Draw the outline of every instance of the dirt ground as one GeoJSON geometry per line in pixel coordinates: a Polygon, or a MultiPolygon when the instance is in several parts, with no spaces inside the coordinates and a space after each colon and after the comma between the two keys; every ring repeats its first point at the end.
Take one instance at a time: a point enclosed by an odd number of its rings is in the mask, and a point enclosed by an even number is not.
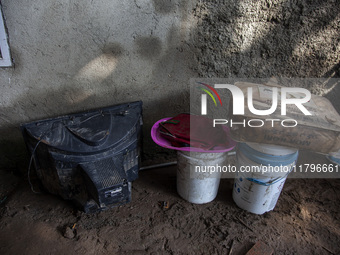
{"type": "Polygon", "coordinates": [[[75,209],[71,202],[63,200],[56,196],[46,193],[34,194],[25,179],[20,181],[8,172],[1,175],[2,182],[0,232],[0,254],[229,254],[232,247],[232,254],[245,254],[259,239],[274,250],[274,254],[340,254],[340,206],[339,201],[340,179],[288,179],[274,211],[261,215],[255,215],[238,208],[232,198],[233,179],[222,179],[218,195],[213,202],[202,205],[191,204],[178,196],[176,189],[176,166],[164,168],[141,171],[139,179],[133,183],[131,203],[95,214],[86,214],[75,209]],[[169,202],[169,208],[164,208],[159,204],[164,201],[169,202]]]}
{"type": "MultiPolygon", "coordinates": [[[[261,215],[255,215],[238,208],[232,198],[233,179],[222,179],[217,197],[213,202],[202,205],[191,204],[178,196],[176,189],[176,166],[164,168],[141,171],[139,177],[132,185],[132,201],[128,204],[98,213],[86,214],[76,209],[70,201],[65,201],[58,197],[44,192],[35,195],[31,190],[26,178],[14,176],[9,170],[0,171],[0,254],[227,254],[240,255],[245,254],[259,239],[272,248],[275,254],[340,254],[340,179],[288,179],[274,211],[261,215]],[[160,207],[160,202],[169,202],[169,208],[160,207]]],[[[198,64],[192,64],[199,77],[269,77],[274,76],[301,77],[339,77],[339,38],[339,4],[335,1],[220,1],[200,1],[194,11],[198,20],[197,27],[193,33],[194,53],[198,64]]],[[[334,89],[334,102],[339,110],[338,87],[334,89]]],[[[305,158],[309,164],[315,159],[311,156],[305,158]]],[[[156,106],[163,113],[164,108],[156,106]]]]}

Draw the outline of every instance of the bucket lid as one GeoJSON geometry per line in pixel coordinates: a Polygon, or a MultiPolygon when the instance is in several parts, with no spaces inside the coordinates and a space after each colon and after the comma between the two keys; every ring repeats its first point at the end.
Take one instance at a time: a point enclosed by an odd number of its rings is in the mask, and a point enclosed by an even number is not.
{"type": "Polygon", "coordinates": [[[273,153],[269,154],[270,153],[265,153],[251,147],[248,144],[244,143],[239,143],[239,151],[241,155],[245,155],[246,157],[252,161],[258,163],[256,164],[275,166],[286,166],[295,162],[295,164],[298,157],[298,150],[290,154],[280,155],[273,155],[273,153]]]}
{"type": "Polygon", "coordinates": [[[298,149],[290,147],[281,146],[270,144],[255,143],[247,142],[246,144],[253,149],[266,154],[271,155],[279,156],[292,154],[298,151],[298,149]]]}

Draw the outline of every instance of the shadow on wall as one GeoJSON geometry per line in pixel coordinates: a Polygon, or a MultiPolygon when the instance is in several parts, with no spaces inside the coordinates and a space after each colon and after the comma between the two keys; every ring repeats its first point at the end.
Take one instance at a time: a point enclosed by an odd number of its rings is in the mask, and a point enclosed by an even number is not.
{"type": "MultiPolygon", "coordinates": [[[[196,47],[197,51],[198,71],[201,77],[248,77],[261,78],[274,76],[281,77],[294,77],[298,78],[325,77],[340,78],[339,69],[340,48],[338,46],[340,42],[339,29],[339,19],[340,7],[337,1],[330,0],[326,1],[316,1],[310,2],[302,0],[298,1],[229,1],[224,5],[222,0],[211,3],[205,2],[195,10],[201,21],[195,34],[197,42],[196,47]]],[[[329,91],[334,84],[323,84],[321,89],[319,84],[310,90],[324,95],[323,91],[329,91]]],[[[340,105],[337,100],[332,100],[339,112],[340,105]]],[[[333,98],[332,94],[336,94],[337,88],[328,95],[333,98]]]]}
{"type": "Polygon", "coordinates": [[[199,62],[199,71],[202,76],[229,77],[268,77],[272,76],[299,77],[321,77],[327,74],[336,64],[340,50],[337,46],[340,41],[339,32],[339,14],[340,8],[336,1],[317,1],[310,3],[303,1],[286,1],[279,3],[273,3],[269,1],[260,1],[256,4],[252,1],[231,1],[224,5],[218,1],[214,4],[204,4],[195,11],[200,18],[201,23],[195,34],[197,42],[197,58],[199,62]]]}
{"type": "Polygon", "coordinates": [[[332,82],[334,83],[327,84],[327,87],[329,88],[329,92],[324,96],[327,98],[332,102],[338,112],[340,113],[340,103],[339,99],[340,91],[340,83],[338,78],[340,78],[340,62],[338,62],[331,70],[326,73],[325,77],[332,77],[337,78],[336,81],[338,82],[332,82]]]}
{"type": "MultiPolygon", "coordinates": [[[[180,112],[189,112],[189,79],[193,76],[188,67],[193,61],[193,55],[181,28],[174,25],[168,28],[166,40],[161,40],[153,35],[137,36],[134,41],[134,47],[132,51],[125,49],[123,45],[117,42],[106,43],[102,46],[98,56],[94,57],[84,65],[61,87],[49,87],[43,90],[32,89],[17,99],[8,106],[0,108],[1,113],[15,112],[17,108],[25,117],[27,122],[64,115],[107,106],[124,102],[142,100],[144,104],[144,151],[153,153],[162,152],[166,154],[170,152],[155,145],[151,140],[150,133],[152,125],[161,118],[174,115],[180,112]],[[145,66],[149,75],[145,80],[145,84],[141,83],[138,76],[126,78],[126,83],[121,84],[122,69],[127,68],[126,59],[130,59],[137,56],[145,66]],[[114,77],[119,77],[118,82],[114,77]]],[[[0,131],[3,137],[16,137],[19,145],[23,145],[18,121],[8,115],[4,114],[8,124],[1,126],[0,131]]],[[[4,146],[10,145],[9,141],[1,141],[4,146]]],[[[1,157],[11,157],[11,153],[7,155],[1,155],[1,157]]],[[[20,67],[12,73],[20,72],[20,67]]]]}
{"type": "MultiPolygon", "coordinates": [[[[163,155],[162,158],[173,158],[173,152],[162,148],[154,144],[151,138],[150,133],[152,125],[158,120],[167,116],[173,116],[179,112],[189,112],[188,107],[184,107],[188,102],[189,95],[185,91],[179,92],[170,93],[166,95],[162,95],[151,102],[143,105],[143,119],[149,121],[144,121],[143,129],[144,133],[143,138],[143,146],[144,158],[158,160],[153,156],[156,154],[163,155]]],[[[0,145],[0,169],[4,169],[14,171],[18,173],[23,172],[27,169],[29,160],[25,145],[20,133],[19,126],[15,125],[0,130],[2,134],[12,132],[14,128],[18,134],[17,139],[2,139],[0,145]]],[[[81,108],[85,105],[92,105],[93,100],[100,101],[102,100],[99,96],[91,95],[78,102],[76,101],[64,101],[64,107],[71,109],[81,108]]],[[[54,101],[57,92],[55,91],[48,92],[43,90],[40,94],[34,94],[38,98],[44,98],[48,101],[54,101]]],[[[143,91],[136,90],[135,94],[142,94],[143,91]]],[[[75,113],[79,111],[71,110],[67,114],[75,113]]],[[[83,94],[86,92],[77,90],[77,93],[83,94]]],[[[62,89],[59,93],[66,93],[62,89]]],[[[48,117],[56,117],[62,115],[56,115],[48,117]]],[[[86,110],[90,110],[92,108],[87,107],[86,110]]]]}
{"type": "MultiPolygon", "coordinates": [[[[128,50],[120,43],[93,39],[100,49],[95,57],[79,68],[77,74],[66,81],[64,85],[55,89],[30,91],[8,106],[0,108],[0,117],[8,122],[0,130],[4,138],[14,133],[16,137],[20,137],[19,124],[6,113],[11,112],[15,113],[17,108],[31,121],[44,118],[48,118],[129,101],[144,100],[144,150],[150,153],[156,153],[163,150],[152,142],[149,134],[152,126],[157,120],[190,110],[189,79],[197,76],[205,78],[214,77],[246,77],[259,78],[272,76],[291,77],[340,77],[339,68],[339,30],[338,24],[340,8],[335,1],[287,1],[279,3],[275,1],[226,1],[219,0],[212,2],[199,0],[193,12],[199,24],[191,29],[191,41],[187,40],[181,28],[174,25],[168,27],[165,40],[161,40],[153,34],[133,36],[133,50],[128,50]],[[122,60],[135,58],[143,64],[148,75],[142,79],[135,70],[123,73],[122,69],[131,68],[122,60]]],[[[184,18],[189,8],[179,1],[154,1],[155,11],[163,15],[171,15],[178,7],[184,18]]],[[[338,104],[337,96],[340,90],[338,85],[327,95],[335,104],[336,108],[340,112],[340,101],[338,104]]],[[[331,84],[326,84],[324,89],[331,88],[331,84]]]]}

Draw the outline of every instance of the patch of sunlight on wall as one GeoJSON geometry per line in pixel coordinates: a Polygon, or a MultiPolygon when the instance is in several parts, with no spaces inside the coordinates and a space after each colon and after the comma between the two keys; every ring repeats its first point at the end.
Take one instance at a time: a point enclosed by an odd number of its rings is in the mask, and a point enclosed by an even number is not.
{"type": "MultiPolygon", "coordinates": [[[[338,79],[330,88],[324,88],[322,92],[321,96],[325,96],[331,92],[332,92],[333,88],[334,90],[336,86],[339,85],[340,85],[340,83],[338,79]]],[[[326,86],[328,82],[331,78],[330,78],[326,80],[323,85],[324,87],[326,86]]]]}
{"type": "Polygon", "coordinates": [[[237,25],[241,32],[240,33],[243,39],[240,47],[240,51],[244,52],[250,49],[251,49],[252,46],[255,41],[256,43],[256,30],[260,29],[260,25],[259,27],[258,24],[253,23],[247,24],[242,22],[244,21],[241,20],[237,20],[237,25]]]}
{"type": "Polygon", "coordinates": [[[92,89],[87,89],[89,90],[85,90],[73,91],[67,95],[68,98],[70,103],[74,104],[75,103],[80,103],[91,97],[94,93],[92,89]]]}
{"type": "MultiPolygon", "coordinates": [[[[261,12],[261,1],[254,6],[250,5],[247,1],[239,1],[239,8],[242,15],[241,17],[237,17],[235,21],[236,27],[242,39],[242,43],[239,50],[242,52],[245,52],[249,50],[264,37],[265,37],[270,30],[267,22],[260,21],[260,18],[255,15],[261,12]]],[[[270,8],[271,15],[275,15],[282,10],[280,8],[276,9],[270,8]]],[[[286,0],[281,0],[278,2],[283,2],[286,0]]]]}
{"type": "Polygon", "coordinates": [[[76,80],[81,82],[84,81],[96,82],[100,82],[104,80],[109,76],[110,76],[117,66],[118,62],[117,58],[111,54],[103,54],[92,60],[79,71],[75,77],[76,80]]]}

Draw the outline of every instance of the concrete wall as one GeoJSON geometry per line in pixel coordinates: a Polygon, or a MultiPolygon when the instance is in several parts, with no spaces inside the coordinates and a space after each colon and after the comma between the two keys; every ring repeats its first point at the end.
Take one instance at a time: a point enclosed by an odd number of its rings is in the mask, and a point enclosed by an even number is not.
{"type": "MultiPolygon", "coordinates": [[[[193,22],[192,1],[150,1],[146,0],[120,1],[105,0],[101,1],[54,0],[48,1],[43,0],[33,1],[2,1],[3,11],[7,24],[12,54],[15,62],[15,68],[0,69],[1,90],[0,99],[0,130],[2,139],[15,139],[21,135],[18,129],[19,123],[130,101],[143,100],[146,138],[146,147],[154,146],[148,134],[153,123],[164,116],[171,116],[176,112],[188,111],[188,92],[185,88],[188,84],[189,78],[195,75],[189,67],[188,62],[193,62],[193,55],[189,48],[190,31],[197,23],[193,22]]],[[[152,149],[158,149],[155,145],[152,149]]]]}
{"type": "MultiPolygon", "coordinates": [[[[129,101],[144,100],[144,111],[146,151],[152,153],[159,149],[151,141],[148,135],[152,124],[160,118],[189,110],[189,78],[194,77],[268,77],[272,76],[305,77],[339,77],[340,53],[340,17],[339,2],[335,0],[321,1],[282,1],[273,0],[251,1],[247,0],[211,1],[192,0],[188,1],[172,0],[97,1],[57,0],[3,0],[2,4],[9,35],[11,50],[15,63],[15,68],[0,69],[1,92],[0,97],[0,124],[1,140],[11,141],[21,136],[18,127],[20,123],[129,101]]],[[[336,88],[331,90],[334,84],[323,87],[321,93],[330,90],[330,98],[337,98],[336,88]]]]}

